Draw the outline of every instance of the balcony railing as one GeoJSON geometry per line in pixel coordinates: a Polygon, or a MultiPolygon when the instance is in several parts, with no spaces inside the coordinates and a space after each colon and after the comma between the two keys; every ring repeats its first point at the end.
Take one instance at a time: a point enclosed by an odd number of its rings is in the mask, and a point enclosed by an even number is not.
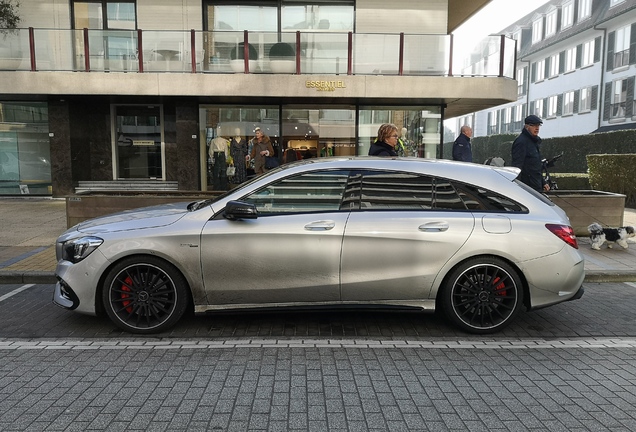
{"type": "Polygon", "coordinates": [[[330,74],[366,75],[497,76],[511,78],[515,77],[515,41],[503,36],[489,37],[467,52],[460,49],[475,41],[458,41],[451,35],[388,34],[294,32],[271,33],[265,32],[208,31],[104,30],[72,30],[28,28],[13,30],[4,38],[0,38],[0,70],[115,72],[247,73],[330,74]]]}

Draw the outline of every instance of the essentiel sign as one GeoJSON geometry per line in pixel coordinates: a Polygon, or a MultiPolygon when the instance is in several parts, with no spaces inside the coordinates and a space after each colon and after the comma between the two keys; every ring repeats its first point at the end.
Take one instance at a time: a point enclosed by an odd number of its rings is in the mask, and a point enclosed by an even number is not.
{"type": "Polygon", "coordinates": [[[334,91],[338,89],[346,88],[345,82],[340,80],[328,81],[311,81],[309,80],[305,82],[306,88],[314,88],[318,91],[334,91]]]}

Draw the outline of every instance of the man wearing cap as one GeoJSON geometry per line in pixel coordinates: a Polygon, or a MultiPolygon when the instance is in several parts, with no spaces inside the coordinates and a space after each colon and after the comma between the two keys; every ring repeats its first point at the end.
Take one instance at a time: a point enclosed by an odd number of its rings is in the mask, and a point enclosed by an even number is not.
{"type": "Polygon", "coordinates": [[[549,191],[549,185],[543,180],[542,171],[542,157],[540,152],[540,148],[541,139],[538,135],[542,121],[537,115],[530,115],[525,118],[525,123],[524,128],[519,136],[515,140],[512,145],[512,165],[521,169],[519,180],[536,190],[540,192],[549,191]]]}

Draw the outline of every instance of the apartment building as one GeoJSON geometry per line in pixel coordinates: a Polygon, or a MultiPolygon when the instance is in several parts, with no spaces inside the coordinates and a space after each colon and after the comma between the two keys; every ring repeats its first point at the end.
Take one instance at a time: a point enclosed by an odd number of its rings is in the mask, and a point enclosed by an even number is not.
{"type": "Polygon", "coordinates": [[[72,195],[80,182],[90,181],[120,183],[127,180],[185,191],[224,190],[228,185],[216,183],[219,163],[228,163],[227,155],[218,161],[210,146],[217,137],[251,139],[257,126],[269,136],[279,157],[288,148],[304,156],[365,155],[381,123],[392,122],[404,131],[404,155],[437,158],[441,153],[443,120],[516,100],[514,39],[498,36],[489,53],[476,53],[468,63],[455,57],[452,31],[490,1],[484,0],[398,0],[389,3],[378,0],[20,0],[20,28],[0,37],[0,195],[35,194],[58,196],[72,195]]]}
{"type": "Polygon", "coordinates": [[[516,101],[449,120],[450,126],[457,128],[464,123],[474,125],[475,137],[520,132],[526,114],[536,114],[545,120],[540,135],[545,138],[560,136],[568,136],[635,128],[636,122],[634,83],[636,72],[636,0],[552,0],[502,30],[501,34],[517,40],[516,74],[518,89],[516,101]]]}

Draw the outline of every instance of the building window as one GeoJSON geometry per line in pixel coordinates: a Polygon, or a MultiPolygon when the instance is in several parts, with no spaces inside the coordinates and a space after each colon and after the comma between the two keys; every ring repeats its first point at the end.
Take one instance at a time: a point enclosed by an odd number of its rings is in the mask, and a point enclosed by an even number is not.
{"type": "Polygon", "coordinates": [[[626,26],[619,29],[615,32],[614,55],[614,60],[613,67],[618,68],[629,64],[629,52],[630,44],[631,26],[626,26]]]}
{"type": "Polygon", "coordinates": [[[523,114],[523,105],[518,105],[516,108],[514,117],[514,121],[516,125],[521,125],[522,118],[524,117],[523,114]]]}
{"type": "Polygon", "coordinates": [[[583,44],[582,63],[582,67],[589,66],[593,64],[594,62],[595,40],[591,40],[583,44]]]}
{"type": "Polygon", "coordinates": [[[550,96],[548,99],[548,106],[547,117],[549,118],[556,117],[558,108],[558,96],[554,95],[555,96],[550,96]]]}
{"type": "Polygon", "coordinates": [[[546,19],[545,36],[548,37],[553,35],[556,33],[557,21],[557,10],[554,10],[546,15],[546,19]]]}
{"type": "Polygon", "coordinates": [[[568,91],[570,92],[565,92],[563,96],[563,115],[572,115],[574,111],[574,106],[575,92],[573,91],[568,91]]]}
{"type": "Polygon", "coordinates": [[[592,0],[579,0],[578,20],[579,22],[588,18],[591,16],[591,10],[592,0]]]}
{"type": "Polygon", "coordinates": [[[543,18],[541,17],[533,22],[532,27],[532,42],[533,44],[539,42],[543,39],[543,18]]]}
{"type": "Polygon", "coordinates": [[[17,102],[5,101],[0,103],[0,195],[17,195],[22,194],[51,195],[51,160],[50,156],[48,107],[46,102],[17,102]]]}
{"type": "Polygon", "coordinates": [[[545,78],[545,59],[541,60],[536,63],[536,81],[543,81],[545,78]]]}
{"type": "Polygon", "coordinates": [[[574,47],[575,48],[571,48],[566,51],[566,56],[565,60],[566,60],[565,68],[565,72],[570,72],[575,70],[576,68],[576,48],[574,47]]]}
{"type": "Polygon", "coordinates": [[[559,54],[556,54],[550,57],[550,65],[549,76],[550,78],[558,76],[559,72],[559,54]]]}
{"type": "Polygon", "coordinates": [[[497,116],[497,111],[491,111],[489,114],[489,120],[488,133],[489,135],[493,135],[498,133],[497,128],[497,120],[498,114],[497,116]]]}
{"type": "Polygon", "coordinates": [[[519,68],[517,71],[518,94],[518,96],[523,96],[525,93],[525,82],[526,68],[519,68]]]}
{"type": "Polygon", "coordinates": [[[581,89],[580,93],[579,112],[586,112],[591,111],[592,99],[592,87],[589,87],[581,89]]]}
{"type": "Polygon", "coordinates": [[[519,52],[521,48],[521,31],[517,31],[512,34],[512,40],[513,38],[516,42],[516,46],[517,52],[519,52]]]}
{"type": "Polygon", "coordinates": [[[562,6],[562,15],[561,28],[564,29],[571,27],[573,23],[574,9],[573,1],[562,6]]]}
{"type": "Polygon", "coordinates": [[[628,80],[620,80],[613,82],[613,89],[611,97],[610,116],[611,119],[617,119],[625,117],[625,111],[627,95],[627,88],[628,80]]]}
{"type": "Polygon", "coordinates": [[[539,99],[535,101],[534,106],[534,114],[541,118],[545,117],[544,116],[544,99],[539,99]]]}

